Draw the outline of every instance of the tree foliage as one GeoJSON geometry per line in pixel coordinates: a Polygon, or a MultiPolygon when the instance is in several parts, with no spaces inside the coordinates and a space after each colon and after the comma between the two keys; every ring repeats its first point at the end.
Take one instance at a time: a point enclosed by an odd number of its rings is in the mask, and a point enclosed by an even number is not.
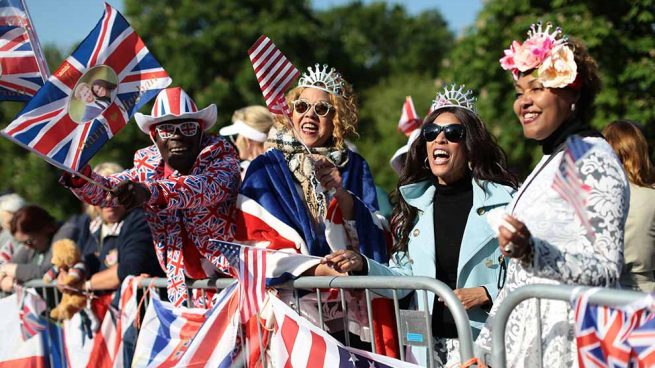
{"type": "MultiPolygon", "coordinates": [[[[487,0],[474,25],[456,40],[448,30],[445,19],[435,10],[410,15],[403,6],[380,2],[364,3],[360,1],[319,11],[312,8],[309,0],[208,0],[201,2],[189,0],[125,0],[126,17],[173,79],[173,84],[187,90],[201,107],[215,102],[219,107],[219,126],[226,123],[234,110],[250,104],[264,104],[247,53],[248,47],[262,34],[267,34],[300,70],[319,62],[337,68],[353,85],[360,98],[359,137],[352,137],[373,171],[376,181],[389,191],[395,187],[397,178],[388,163],[394,151],[406,143],[406,138],[396,130],[402,104],[406,95],[412,95],[419,115],[424,115],[442,83],[464,83],[478,93],[480,114],[507,152],[518,171],[524,173],[531,166],[536,146],[525,140],[512,108],[514,93],[510,75],[499,68],[498,59],[513,39],[523,39],[530,24],[538,20],[550,21],[561,26],[570,35],[584,40],[600,66],[604,88],[597,101],[593,124],[599,128],[615,118],[630,118],[644,123],[651,138],[655,132],[655,0],[626,1],[594,0],[487,0]]],[[[29,200],[43,205],[61,218],[79,208],[79,201],[57,183],[58,171],[39,158],[3,138],[0,142],[0,173],[4,178],[0,189],[13,188],[29,200]]],[[[149,144],[149,138],[131,123],[99,152],[92,164],[110,159],[128,167],[136,150],[149,144]]],[[[1,102],[0,117],[6,126],[22,107],[19,103],[1,102]]],[[[51,47],[45,51],[51,70],[55,70],[64,56],[51,47]]]]}

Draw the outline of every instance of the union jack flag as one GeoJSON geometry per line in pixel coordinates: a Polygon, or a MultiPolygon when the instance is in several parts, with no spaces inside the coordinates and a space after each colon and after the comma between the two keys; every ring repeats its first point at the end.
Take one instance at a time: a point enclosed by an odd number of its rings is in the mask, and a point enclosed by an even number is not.
{"type": "Polygon", "coordinates": [[[30,339],[46,329],[47,325],[45,320],[40,315],[46,308],[46,304],[40,297],[24,288],[18,286],[16,290],[19,314],[21,336],[24,341],[30,339]]]}
{"type": "Polygon", "coordinates": [[[399,121],[397,130],[403,132],[408,137],[411,133],[411,132],[420,127],[421,123],[421,120],[418,116],[414,107],[413,101],[411,97],[407,96],[402,109],[401,116],[399,121]]]}
{"type": "Polygon", "coordinates": [[[655,311],[655,304],[652,296],[648,295],[642,300],[628,306],[615,308],[590,304],[588,300],[593,290],[586,292],[575,301],[575,330],[578,353],[578,363],[581,368],[589,367],[598,368],[651,367],[655,366],[655,311]]]}
{"type": "Polygon", "coordinates": [[[170,78],[123,16],[106,3],[104,14],[96,26],[30,101],[19,115],[2,133],[7,138],[39,155],[52,164],[66,171],[78,172],[102,146],[102,145],[124,127],[134,113],[171,82],[170,78]],[[104,83],[104,90],[96,90],[98,80],[104,83]]]}
{"type": "Polygon", "coordinates": [[[573,207],[583,226],[586,228],[588,236],[592,239],[595,237],[592,227],[586,212],[587,197],[592,189],[582,181],[581,175],[576,165],[579,160],[593,148],[593,145],[586,142],[579,137],[574,135],[568,138],[566,142],[566,148],[557,172],[553,180],[552,187],[561,197],[573,207]]]}
{"type": "Polygon", "coordinates": [[[31,23],[27,8],[22,0],[0,0],[0,100],[29,101],[43,84],[48,77],[49,72],[37,38],[31,23]]]}
{"type": "Polygon", "coordinates": [[[262,35],[251,47],[248,51],[257,79],[269,110],[274,114],[290,116],[291,112],[284,96],[285,91],[294,79],[298,77],[300,73],[295,67],[275,45],[268,37],[262,35]]]}

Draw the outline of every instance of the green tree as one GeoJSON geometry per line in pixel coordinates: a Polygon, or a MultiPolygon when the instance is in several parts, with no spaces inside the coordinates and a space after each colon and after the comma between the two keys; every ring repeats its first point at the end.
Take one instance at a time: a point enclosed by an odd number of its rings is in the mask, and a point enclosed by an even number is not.
{"type": "Polygon", "coordinates": [[[655,76],[652,72],[655,68],[655,2],[651,0],[618,2],[607,0],[568,1],[564,0],[493,0],[486,3],[475,24],[456,44],[445,62],[446,69],[443,78],[461,81],[480,93],[479,109],[483,118],[509,154],[511,162],[524,174],[531,165],[538,149],[533,142],[527,142],[523,139],[522,130],[512,110],[514,92],[511,76],[500,68],[498,61],[512,40],[525,38],[525,33],[531,24],[539,20],[560,25],[568,35],[584,40],[591,54],[598,62],[604,87],[596,101],[595,115],[592,124],[600,129],[612,120],[619,118],[628,118],[643,122],[652,136],[655,131],[655,76]]]}

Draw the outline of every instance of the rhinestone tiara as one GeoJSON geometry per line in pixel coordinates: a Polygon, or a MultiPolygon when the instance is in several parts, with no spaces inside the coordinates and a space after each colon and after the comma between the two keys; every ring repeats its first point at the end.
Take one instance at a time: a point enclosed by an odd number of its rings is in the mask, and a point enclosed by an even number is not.
{"type": "Polygon", "coordinates": [[[298,83],[298,87],[307,87],[316,88],[338,96],[342,96],[343,90],[343,80],[340,74],[333,68],[328,69],[328,65],[323,64],[322,68],[317,62],[313,70],[311,66],[307,68],[307,72],[303,73],[298,83]]]}
{"type": "Polygon", "coordinates": [[[465,90],[465,85],[460,85],[457,90],[455,84],[451,84],[450,89],[446,86],[442,92],[438,92],[435,99],[432,104],[431,108],[431,112],[440,109],[448,107],[457,107],[465,109],[477,114],[477,112],[474,104],[476,99],[473,95],[473,93],[471,89],[465,90]]]}

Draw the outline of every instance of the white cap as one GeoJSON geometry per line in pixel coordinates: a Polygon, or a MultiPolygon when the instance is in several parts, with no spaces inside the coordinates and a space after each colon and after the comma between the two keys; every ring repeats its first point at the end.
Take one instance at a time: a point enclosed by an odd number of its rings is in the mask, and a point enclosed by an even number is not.
{"type": "Polygon", "coordinates": [[[405,158],[408,151],[412,144],[418,137],[421,131],[420,127],[411,132],[409,136],[408,135],[408,140],[406,144],[398,149],[391,158],[389,162],[394,171],[400,176],[403,167],[405,162],[405,158]]]}
{"type": "Polygon", "coordinates": [[[7,194],[0,197],[0,210],[14,213],[26,205],[25,200],[19,195],[15,193],[7,194]]]}
{"type": "Polygon", "coordinates": [[[236,135],[240,135],[257,142],[265,142],[267,138],[267,134],[249,126],[244,121],[238,120],[233,122],[233,124],[224,127],[219,130],[219,134],[225,136],[236,135]]]}

